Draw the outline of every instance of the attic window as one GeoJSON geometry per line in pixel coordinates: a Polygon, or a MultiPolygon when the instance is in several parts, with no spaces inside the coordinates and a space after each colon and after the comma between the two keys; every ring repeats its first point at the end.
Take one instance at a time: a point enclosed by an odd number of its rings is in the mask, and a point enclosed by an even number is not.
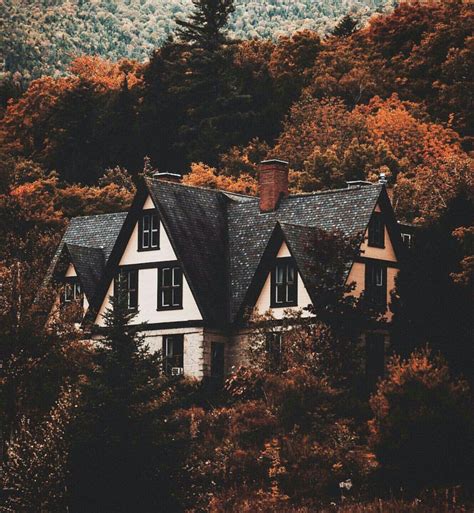
{"type": "Polygon", "coordinates": [[[297,273],[294,261],[291,257],[286,258],[281,258],[277,259],[276,263],[271,275],[271,307],[274,308],[296,306],[297,304],[297,273]]]}
{"type": "Polygon", "coordinates": [[[374,212],[370,221],[368,231],[368,245],[372,247],[385,248],[385,226],[381,212],[374,212]]]}
{"type": "Polygon", "coordinates": [[[146,251],[159,249],[159,218],[158,213],[154,210],[144,211],[139,221],[138,251],[146,251]]]}
{"type": "Polygon", "coordinates": [[[64,286],[63,295],[63,303],[70,303],[78,301],[78,302],[82,302],[83,298],[83,295],[80,283],[77,279],[70,279],[65,282],[64,286]]]}

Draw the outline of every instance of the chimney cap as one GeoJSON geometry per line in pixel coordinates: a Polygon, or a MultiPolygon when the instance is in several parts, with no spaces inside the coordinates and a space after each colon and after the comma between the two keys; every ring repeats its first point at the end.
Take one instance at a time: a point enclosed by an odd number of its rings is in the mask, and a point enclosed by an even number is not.
{"type": "Polygon", "coordinates": [[[374,185],[373,183],[369,181],[359,180],[356,180],[352,181],[346,181],[347,187],[350,188],[360,186],[365,186],[374,185]]]}
{"type": "Polygon", "coordinates": [[[153,178],[156,179],[168,181],[180,182],[182,178],[181,174],[166,172],[156,172],[153,174],[153,178]]]}
{"type": "Polygon", "coordinates": [[[288,166],[289,164],[289,162],[282,159],[273,158],[265,160],[264,160],[259,163],[264,165],[268,164],[278,164],[288,166]]]}

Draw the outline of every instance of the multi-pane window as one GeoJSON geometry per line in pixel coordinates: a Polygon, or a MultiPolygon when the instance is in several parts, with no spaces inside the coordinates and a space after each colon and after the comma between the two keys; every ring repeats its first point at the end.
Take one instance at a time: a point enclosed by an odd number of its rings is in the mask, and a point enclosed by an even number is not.
{"type": "Polygon", "coordinates": [[[384,264],[377,262],[367,262],[365,266],[365,296],[369,303],[377,307],[386,307],[387,299],[387,270],[384,264]]]}
{"type": "Polygon", "coordinates": [[[297,306],[297,273],[295,264],[293,258],[279,258],[277,260],[271,276],[271,307],[274,308],[276,307],[297,306]]]}
{"type": "Polygon", "coordinates": [[[183,335],[163,336],[163,359],[164,371],[169,375],[179,375],[183,374],[184,364],[184,348],[183,335]]]}
{"type": "Polygon", "coordinates": [[[114,289],[117,296],[123,294],[123,298],[126,303],[128,309],[135,310],[138,308],[138,269],[133,269],[129,270],[121,270],[115,281],[114,289]]]}
{"type": "Polygon", "coordinates": [[[181,267],[176,262],[161,264],[158,268],[158,310],[171,309],[177,309],[182,307],[182,286],[183,280],[181,267]]]}
{"type": "Polygon", "coordinates": [[[372,216],[369,224],[368,233],[368,245],[372,247],[384,248],[385,244],[385,224],[383,220],[382,214],[379,212],[374,212],[372,216]]]}
{"type": "Polygon", "coordinates": [[[81,302],[83,299],[83,295],[82,291],[81,286],[78,280],[69,280],[64,283],[63,298],[63,303],[81,302]]]}
{"type": "Polygon", "coordinates": [[[145,211],[140,218],[139,227],[138,249],[141,251],[159,249],[159,217],[156,211],[150,210],[152,211],[145,211]]]}

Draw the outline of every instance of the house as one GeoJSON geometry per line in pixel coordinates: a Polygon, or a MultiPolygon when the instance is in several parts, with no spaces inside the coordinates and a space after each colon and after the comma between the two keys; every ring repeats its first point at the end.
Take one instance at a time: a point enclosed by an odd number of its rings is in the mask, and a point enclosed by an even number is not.
{"type": "MultiPolygon", "coordinates": [[[[312,302],[310,282],[311,267],[305,245],[316,228],[327,230],[339,229],[348,236],[364,233],[360,257],[351,264],[347,280],[356,283],[354,294],[363,292],[384,307],[388,305],[398,269],[402,247],[399,229],[384,184],[352,182],[344,189],[293,195],[288,195],[288,163],[274,159],[262,162],[259,173],[259,197],[255,197],[184,185],[174,180],[175,175],[159,174],[145,180],[138,190],[129,212],[72,218],[52,262],[49,275],[62,284],[61,294],[62,302],[81,302],[84,315],[82,325],[104,326],[103,316],[116,287],[118,274],[122,276],[129,308],[138,312],[136,323],[146,322],[145,334],[151,350],[162,350],[167,359],[169,372],[196,377],[221,376],[245,359],[250,327],[243,321],[246,310],[256,308],[262,313],[271,309],[275,318],[281,319],[286,309],[302,309],[312,302]]],[[[383,366],[384,335],[372,334],[371,344],[375,346],[379,364],[383,366]]]]}

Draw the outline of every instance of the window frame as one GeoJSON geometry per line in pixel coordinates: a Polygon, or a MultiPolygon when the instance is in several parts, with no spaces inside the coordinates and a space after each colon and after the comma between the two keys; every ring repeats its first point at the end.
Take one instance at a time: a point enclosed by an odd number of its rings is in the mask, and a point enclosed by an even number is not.
{"type": "Polygon", "coordinates": [[[184,276],[182,268],[179,261],[169,261],[167,262],[162,262],[158,263],[157,270],[157,311],[163,311],[183,309],[183,294],[184,276]],[[162,275],[164,270],[169,269],[171,270],[171,285],[163,285],[162,275]],[[171,304],[167,305],[164,305],[162,300],[163,298],[162,294],[164,288],[167,290],[171,290],[171,304]],[[179,276],[180,283],[175,284],[175,273],[179,276]],[[177,300],[175,301],[174,296],[176,290],[177,300]]]}
{"type": "Polygon", "coordinates": [[[271,308],[284,308],[298,306],[298,272],[295,260],[291,257],[283,257],[281,258],[277,258],[271,272],[271,299],[270,304],[271,308]],[[284,264],[284,274],[282,283],[277,282],[277,269],[284,264]],[[286,300],[282,301],[278,301],[278,291],[277,287],[284,287],[286,300]],[[292,266],[294,274],[293,283],[289,284],[288,281],[288,273],[289,265],[292,266]],[[288,299],[290,296],[290,287],[293,287],[294,291],[294,299],[288,299]]]}
{"type": "Polygon", "coordinates": [[[168,375],[172,375],[171,368],[178,368],[182,369],[180,375],[184,374],[184,334],[172,334],[170,335],[163,335],[162,340],[163,371],[168,375]],[[169,341],[171,340],[178,342],[181,346],[181,353],[174,354],[172,355],[168,355],[169,341]],[[170,363],[169,359],[173,359],[177,357],[177,366],[174,362],[170,363]]]}
{"type": "Polygon", "coordinates": [[[118,273],[114,280],[114,297],[118,297],[117,292],[119,291],[120,281],[120,275],[126,275],[127,285],[126,291],[127,307],[128,311],[138,311],[139,287],[139,268],[125,268],[120,268],[118,273]],[[130,285],[131,277],[132,273],[136,276],[136,287],[131,289],[130,285]],[[136,299],[135,300],[133,305],[132,298],[136,299]]]}
{"type": "Polygon", "coordinates": [[[378,248],[385,249],[385,223],[384,218],[382,213],[374,211],[371,218],[369,222],[368,231],[368,246],[378,248]]]}
{"type": "Polygon", "coordinates": [[[138,224],[138,246],[137,250],[140,252],[160,250],[160,232],[161,224],[158,212],[156,209],[146,209],[141,212],[138,224]],[[145,247],[144,243],[145,227],[144,228],[145,219],[149,219],[149,226],[146,231],[149,243],[145,247]],[[153,245],[153,235],[156,234],[156,245],[153,245]]]}
{"type": "Polygon", "coordinates": [[[374,260],[374,261],[365,261],[365,276],[364,291],[365,297],[368,303],[378,308],[382,308],[387,309],[387,265],[380,261],[374,260]]]}
{"type": "Polygon", "coordinates": [[[75,277],[65,277],[63,285],[63,289],[61,292],[61,300],[62,304],[72,304],[76,302],[82,305],[84,300],[84,292],[82,286],[78,277],[74,276],[75,277]],[[73,295],[72,299],[66,299],[66,293],[67,289],[72,286],[73,295]]]}

